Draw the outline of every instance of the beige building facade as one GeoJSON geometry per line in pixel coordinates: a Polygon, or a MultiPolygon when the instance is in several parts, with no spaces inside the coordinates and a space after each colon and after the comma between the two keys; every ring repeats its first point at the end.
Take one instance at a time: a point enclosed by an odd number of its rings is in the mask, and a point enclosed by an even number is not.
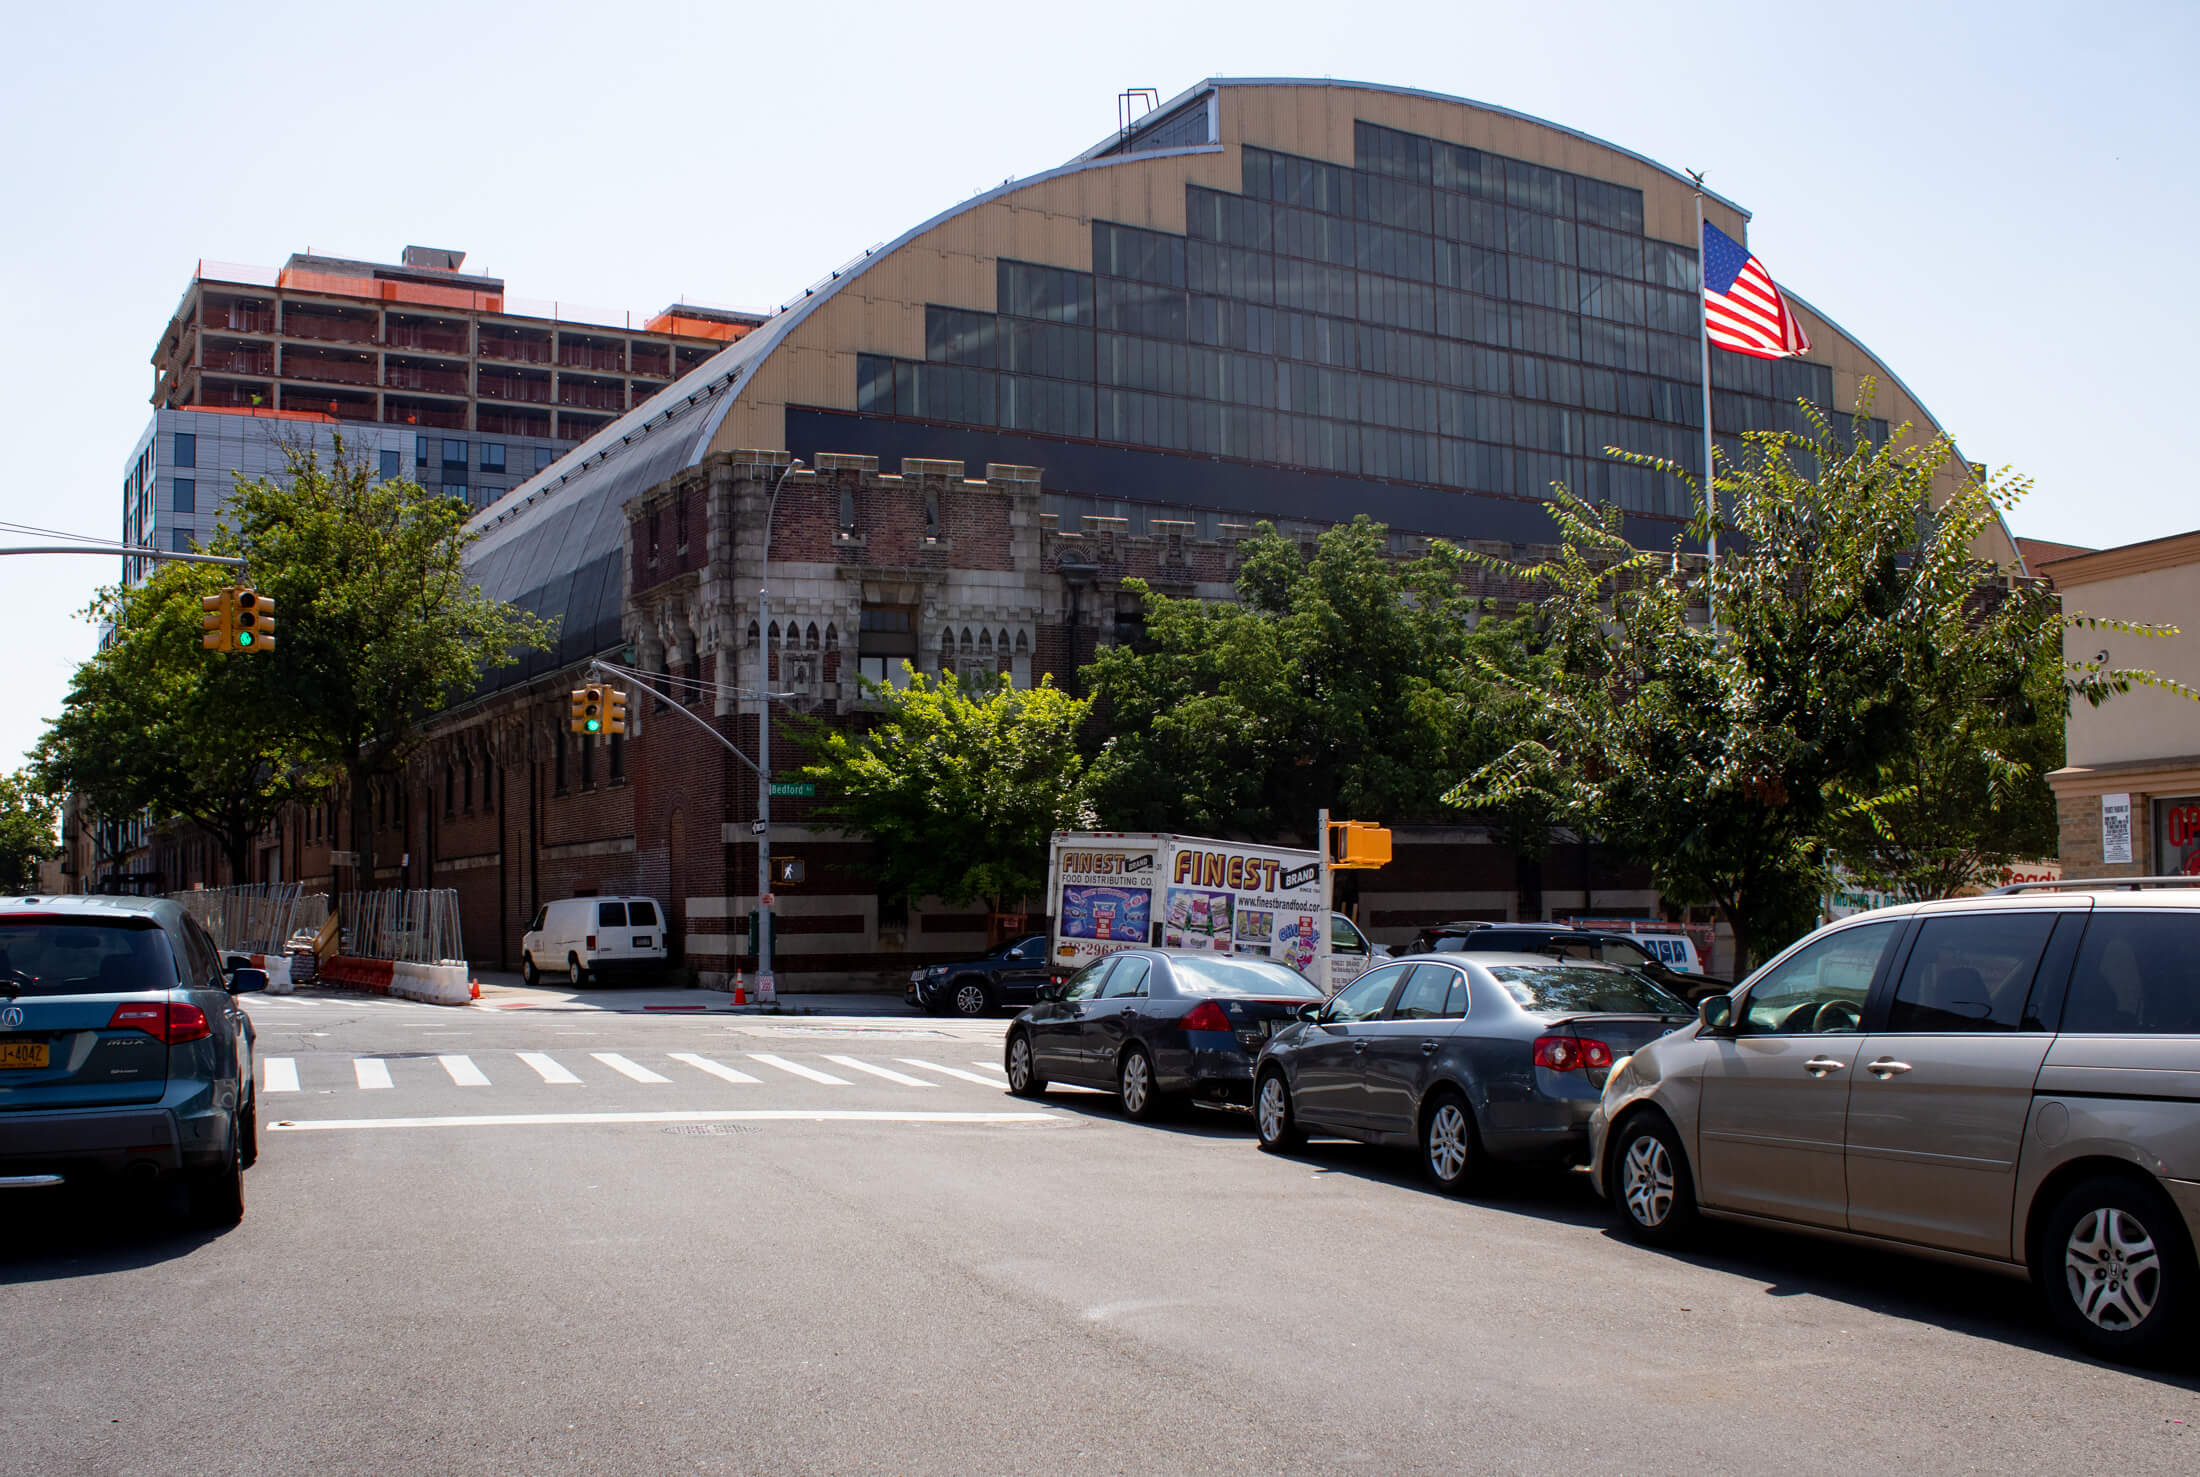
{"type": "MultiPolygon", "coordinates": [[[[2048,777],[2058,799],[2063,867],[2067,876],[2200,875],[2200,702],[2178,691],[2141,686],[2097,708],[2079,701],[2068,718],[2065,767],[2048,777]]],[[[2066,660],[2150,671],[2186,689],[2200,689],[2200,530],[2176,536],[2066,557],[2039,566],[2060,592],[2066,613],[2176,629],[2174,634],[2142,634],[2073,626],[2065,635],[2066,660]]]]}

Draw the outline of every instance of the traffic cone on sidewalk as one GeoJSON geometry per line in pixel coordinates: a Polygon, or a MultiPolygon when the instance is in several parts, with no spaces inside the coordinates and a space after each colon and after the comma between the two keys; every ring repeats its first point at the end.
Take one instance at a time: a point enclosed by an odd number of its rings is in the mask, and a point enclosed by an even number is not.
{"type": "Polygon", "coordinates": [[[734,995],[734,1004],[738,1006],[747,1004],[747,996],[745,986],[745,973],[737,968],[734,995]]]}

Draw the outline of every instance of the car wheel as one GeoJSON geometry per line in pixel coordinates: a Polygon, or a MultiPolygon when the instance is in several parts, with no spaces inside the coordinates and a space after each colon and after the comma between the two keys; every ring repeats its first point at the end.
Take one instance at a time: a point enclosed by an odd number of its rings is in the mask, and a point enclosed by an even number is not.
{"type": "Polygon", "coordinates": [[[586,974],[576,955],[569,955],[568,964],[568,977],[570,986],[576,990],[584,987],[587,981],[586,974]]]}
{"type": "Polygon", "coordinates": [[[233,1117],[230,1125],[229,1146],[223,1163],[217,1168],[193,1172],[185,1183],[188,1217],[196,1225],[212,1228],[234,1226],[242,1219],[244,1209],[243,1164],[243,1125],[233,1117]]]}
{"type": "Polygon", "coordinates": [[[2047,1222],[2034,1271],[2056,1320],[2073,1339],[2106,1358],[2139,1362],[2161,1358],[2182,1324],[2195,1287],[2194,1257],[2175,1208],[2153,1187],[2122,1176],[2104,1175],[2079,1182],[2062,1197],[2047,1222]]]}
{"type": "Polygon", "coordinates": [[[1471,1111],[1463,1097],[1447,1089],[1436,1098],[1424,1121],[1421,1137],[1424,1167],[1431,1180],[1446,1193],[1461,1193],[1469,1188],[1479,1169],[1479,1155],[1471,1111]]]}
{"type": "Polygon", "coordinates": [[[1625,1120],[1607,1147],[1607,1195],[1622,1230],[1632,1239],[1651,1245],[1672,1245],[1686,1238],[1694,1229],[1697,1213],[1691,1176],[1674,1129],[1660,1114],[1641,1110],[1625,1120]]]}
{"type": "Polygon", "coordinates": [[[983,1016],[991,1007],[990,995],[983,982],[973,977],[959,982],[954,986],[951,997],[951,1008],[957,1016],[969,1018],[983,1016]]]}
{"type": "Polygon", "coordinates": [[[1270,1152],[1285,1153],[1298,1149],[1305,1141],[1303,1132],[1297,1127],[1288,1088],[1281,1070],[1272,1070],[1263,1074],[1255,1091],[1255,1116],[1260,1148],[1270,1152]]]}
{"type": "Polygon", "coordinates": [[[1123,1054],[1118,1067],[1118,1096],[1125,1114],[1134,1121],[1151,1122],[1162,1117],[1166,1104],[1156,1081],[1152,1059],[1143,1047],[1134,1045],[1123,1054]]]}
{"type": "Polygon", "coordinates": [[[540,974],[530,954],[523,954],[521,974],[524,982],[530,988],[538,986],[540,982],[540,974]]]}
{"type": "Polygon", "coordinates": [[[1009,1033],[1005,1049],[1004,1065],[1010,1092],[1019,1097],[1034,1098],[1044,1095],[1048,1083],[1037,1071],[1029,1034],[1021,1029],[1009,1033]]]}
{"type": "Polygon", "coordinates": [[[256,1094],[248,1101],[241,1123],[243,1139],[241,1151],[241,1168],[250,1169],[257,1161],[258,1156],[257,1133],[257,1103],[256,1094]]]}

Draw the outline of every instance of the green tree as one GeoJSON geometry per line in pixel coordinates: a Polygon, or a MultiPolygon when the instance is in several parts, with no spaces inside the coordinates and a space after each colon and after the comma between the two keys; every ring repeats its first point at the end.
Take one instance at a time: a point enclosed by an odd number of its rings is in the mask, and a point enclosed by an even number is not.
{"type": "Polygon", "coordinates": [[[25,892],[36,889],[38,864],[59,854],[58,825],[59,809],[31,769],[0,776],[0,891],[25,892]]]}
{"type": "MultiPolygon", "coordinates": [[[[1916,858],[1951,849],[1983,852],[2027,832],[2021,805],[1997,815],[1976,802],[2023,785],[2060,695],[2037,687],[2042,662],[2060,663],[2061,614],[2042,587],[2001,582],[1971,552],[2010,489],[1971,484],[1936,510],[1931,485],[1954,451],[1944,437],[1919,447],[1846,438],[1806,403],[1815,434],[1752,433],[1718,478],[1725,552],[1706,575],[1671,552],[1637,551],[1624,539],[1617,507],[1593,507],[1561,490],[1551,508],[1563,534],[1560,553],[1533,566],[1491,561],[1538,587],[1553,662],[1546,680],[1515,684],[1535,715],[1531,730],[1450,792],[1458,804],[1535,802],[1634,856],[1671,901],[1714,904],[1733,929],[1745,966],[1810,927],[1835,838],[1907,829],[1916,858]],[[1704,595],[1718,614],[1716,634],[1701,621],[1704,595]]],[[[2096,702],[2152,674],[2061,669],[2063,686],[2096,702]]],[[[1712,525],[1701,510],[1691,533],[1700,540],[1712,525]]],[[[1625,458],[1684,477],[1670,462],[1625,458]]]]}
{"type": "Polygon", "coordinates": [[[1311,558],[1265,523],[1245,545],[1234,604],[1172,598],[1131,579],[1124,583],[1144,600],[1143,637],[1102,651],[1084,673],[1109,733],[1094,760],[1094,799],[1109,826],[1279,838],[1310,835],[1319,808],[1359,818],[1413,819],[1438,813],[1446,776],[1458,773],[1462,755],[1489,755],[1501,748],[1494,723],[1507,697],[1487,673],[1523,674],[1534,662],[1527,626],[1488,618],[1463,582],[1468,558],[1440,541],[1411,561],[1392,558],[1386,528],[1363,517],[1321,534],[1311,558]]]}
{"type": "Polygon", "coordinates": [[[249,880],[252,841],[291,803],[307,794],[315,783],[273,656],[230,655],[203,649],[201,598],[236,580],[234,571],[218,566],[168,562],[137,586],[104,591],[91,612],[112,624],[112,638],[76,671],[62,711],[42,740],[39,753],[40,781],[53,793],[75,792],[101,817],[181,818],[203,827],[220,847],[235,880],[249,880]]]}
{"type": "Polygon", "coordinates": [[[277,726],[295,734],[313,769],[342,778],[348,793],[352,841],[363,886],[374,874],[370,780],[395,772],[423,737],[423,724],[435,711],[471,691],[487,671],[550,643],[556,624],[484,595],[464,568],[465,552],[478,536],[466,530],[467,505],[402,479],[382,481],[339,440],[325,468],[309,450],[292,451],[286,479],[239,480],[212,548],[247,557],[255,587],[276,601],[277,647],[269,656],[231,659],[271,665],[279,676],[277,726]]]}
{"type": "Polygon", "coordinates": [[[1053,687],[1050,680],[1021,691],[1001,684],[967,692],[952,674],[936,679],[911,671],[907,689],[871,688],[883,711],[875,724],[857,731],[811,728],[804,738],[817,759],[802,772],[819,784],[821,816],[872,837],[879,854],[878,880],[882,895],[905,900],[934,896],[954,905],[989,899],[997,912],[1005,900],[1037,896],[1044,888],[1050,834],[1082,823],[1085,764],[1075,742],[1090,705],[1053,687]]]}

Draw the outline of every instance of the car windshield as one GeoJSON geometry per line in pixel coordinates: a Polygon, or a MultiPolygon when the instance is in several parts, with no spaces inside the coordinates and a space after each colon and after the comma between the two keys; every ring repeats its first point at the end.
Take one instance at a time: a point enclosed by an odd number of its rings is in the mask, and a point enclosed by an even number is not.
{"type": "Polygon", "coordinates": [[[1169,960],[1170,971],[1178,992],[1183,995],[1257,997],[1312,1001],[1324,999],[1323,994],[1295,972],[1282,965],[1259,959],[1176,957],[1169,960]]]}
{"type": "Polygon", "coordinates": [[[1550,1014],[1605,1013],[1688,1014],[1689,1008],[1684,1001],[1639,974],[1616,968],[1592,968],[1562,965],[1498,965],[1488,971],[1524,1010],[1550,1014]]]}
{"type": "Polygon", "coordinates": [[[0,920],[0,998],[12,993],[39,995],[137,993],[178,988],[179,978],[165,934],[148,919],[142,925],[109,920],[0,920]]]}

